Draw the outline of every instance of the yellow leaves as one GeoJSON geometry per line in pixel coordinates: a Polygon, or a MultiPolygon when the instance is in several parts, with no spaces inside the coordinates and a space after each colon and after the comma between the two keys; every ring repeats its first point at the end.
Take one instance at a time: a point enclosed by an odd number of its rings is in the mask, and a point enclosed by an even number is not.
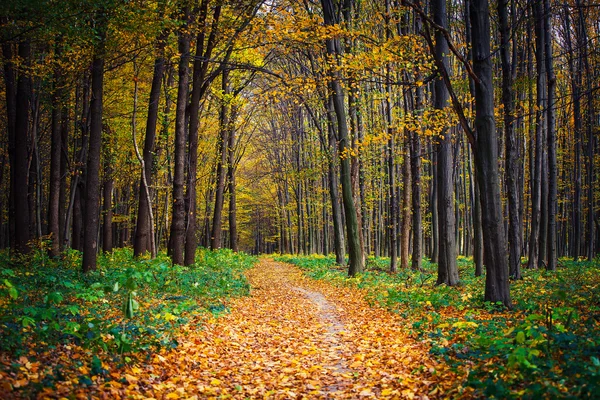
{"type": "Polygon", "coordinates": [[[213,386],[221,386],[222,382],[218,379],[217,378],[213,378],[210,382],[210,385],[213,386]]]}
{"type": "Polygon", "coordinates": [[[470,321],[459,321],[452,324],[452,327],[459,328],[477,328],[479,325],[477,323],[470,321]]]}

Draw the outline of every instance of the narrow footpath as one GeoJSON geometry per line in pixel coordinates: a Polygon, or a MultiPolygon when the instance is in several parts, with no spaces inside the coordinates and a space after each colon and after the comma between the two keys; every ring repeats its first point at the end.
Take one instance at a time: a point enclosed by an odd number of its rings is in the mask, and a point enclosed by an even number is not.
{"type": "Polygon", "coordinates": [[[383,309],[369,306],[360,290],[344,287],[336,287],[328,283],[307,278],[295,266],[264,259],[246,274],[252,286],[251,296],[232,300],[228,306],[230,311],[219,317],[207,320],[200,326],[190,326],[179,340],[178,348],[153,355],[150,364],[128,368],[125,378],[129,384],[127,388],[106,388],[105,395],[118,395],[124,389],[130,394],[137,391],[141,398],[272,398],[276,399],[313,398],[408,398],[423,399],[445,397],[449,395],[444,386],[450,387],[447,371],[443,380],[435,370],[441,367],[430,358],[428,347],[403,334],[402,325],[406,322],[383,309]]]}

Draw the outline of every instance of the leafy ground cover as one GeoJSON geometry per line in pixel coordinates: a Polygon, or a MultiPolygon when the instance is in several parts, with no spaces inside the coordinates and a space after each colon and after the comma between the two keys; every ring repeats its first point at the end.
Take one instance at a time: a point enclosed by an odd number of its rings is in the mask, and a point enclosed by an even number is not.
{"type": "Polygon", "coordinates": [[[435,265],[425,261],[423,271],[401,271],[394,275],[387,273],[388,259],[368,259],[368,271],[354,278],[347,278],[345,269],[335,265],[335,258],[319,256],[281,256],[276,259],[300,266],[309,277],[326,281],[342,287],[355,287],[363,290],[370,304],[383,306],[408,321],[403,330],[412,337],[428,344],[430,353],[438,362],[447,364],[460,378],[454,382],[455,392],[480,397],[511,398],[590,398],[600,393],[600,289],[598,281],[599,263],[577,262],[562,260],[560,268],[555,272],[540,270],[524,270],[524,280],[512,282],[511,292],[515,306],[513,311],[504,310],[498,305],[483,302],[484,277],[474,277],[471,259],[459,258],[462,281],[460,287],[435,286],[435,265]]]}
{"type": "Polygon", "coordinates": [[[111,254],[100,256],[98,270],[84,275],[80,272],[81,258],[77,251],[68,251],[61,260],[48,259],[43,248],[30,258],[19,263],[10,262],[6,254],[1,255],[0,268],[0,392],[16,397],[30,397],[37,393],[53,393],[57,386],[67,384],[84,387],[93,386],[99,381],[124,380],[120,371],[124,366],[147,361],[156,351],[178,347],[178,334],[185,326],[200,326],[203,320],[226,311],[228,298],[249,294],[249,285],[243,272],[257,262],[254,257],[225,250],[213,252],[204,250],[198,251],[196,266],[190,268],[173,266],[164,253],[153,260],[135,260],[130,249],[120,249],[111,254]]]}

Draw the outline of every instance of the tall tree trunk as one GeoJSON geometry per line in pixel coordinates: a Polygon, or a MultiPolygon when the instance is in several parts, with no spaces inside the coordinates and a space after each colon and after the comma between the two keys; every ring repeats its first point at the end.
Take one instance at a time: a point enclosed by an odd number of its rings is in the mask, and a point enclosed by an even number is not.
{"type": "Polygon", "coordinates": [[[329,193],[332,206],[333,227],[334,245],[334,249],[336,257],[336,263],[339,265],[345,265],[345,245],[342,218],[342,210],[339,198],[339,185],[335,158],[337,154],[336,147],[336,140],[334,126],[333,105],[330,98],[327,107],[329,153],[328,166],[329,193]]]}
{"type": "MultiPolygon", "coordinates": [[[[222,238],[222,214],[224,202],[225,183],[227,158],[227,136],[230,129],[230,108],[227,99],[223,99],[223,104],[221,105],[220,118],[220,136],[218,140],[217,148],[216,189],[211,238],[211,247],[213,250],[221,247],[222,238]]],[[[222,76],[222,90],[225,95],[229,94],[229,70],[224,70],[222,76]]]]}
{"type": "MultiPolygon", "coordinates": [[[[438,188],[437,208],[438,212],[439,251],[438,260],[438,273],[437,284],[446,284],[454,287],[459,281],[458,270],[456,262],[455,227],[454,200],[453,195],[453,156],[450,129],[445,128],[440,137],[437,146],[437,173],[435,178],[438,188]]],[[[443,110],[448,105],[449,93],[444,82],[440,76],[434,83],[435,98],[434,107],[439,110],[443,110]]],[[[447,68],[448,62],[449,47],[446,38],[440,30],[436,30],[435,37],[435,55],[447,68]]],[[[447,21],[446,0],[434,0],[431,5],[433,12],[433,21],[442,28],[448,27],[447,21]]]]}
{"type": "MultiPolygon", "coordinates": [[[[413,227],[411,268],[414,270],[421,270],[423,253],[422,246],[422,224],[421,201],[422,192],[421,183],[421,140],[417,131],[413,131],[411,137],[411,173],[413,190],[412,191],[412,213],[413,219],[412,223],[413,227]]],[[[423,100],[423,91],[421,87],[416,88],[416,109],[419,116],[422,112],[423,100]]]]}
{"type": "Polygon", "coordinates": [[[406,136],[404,150],[404,158],[402,166],[403,180],[402,205],[402,213],[401,231],[400,238],[401,236],[400,257],[401,261],[400,265],[402,269],[407,269],[409,260],[410,242],[411,214],[411,196],[412,198],[411,175],[409,143],[410,133],[406,131],[406,136]]]}
{"type": "Polygon", "coordinates": [[[564,4],[564,10],[565,25],[564,29],[566,37],[567,56],[570,75],[571,95],[573,106],[574,134],[574,170],[572,212],[571,222],[572,232],[570,247],[570,254],[576,261],[579,258],[581,245],[581,233],[582,225],[581,220],[582,208],[581,193],[582,189],[581,185],[582,179],[581,167],[582,137],[582,122],[580,93],[582,77],[582,66],[575,67],[575,58],[571,34],[570,11],[568,5],[564,4]]]}
{"type": "Polygon", "coordinates": [[[152,212],[150,189],[153,183],[153,177],[152,168],[154,161],[154,151],[155,147],[161,86],[165,68],[165,62],[164,51],[168,34],[165,30],[157,37],[156,51],[156,55],[149,98],[146,131],[143,153],[143,165],[140,180],[139,202],[134,243],[134,256],[138,257],[149,251],[154,258],[156,252],[152,248],[152,237],[154,230],[150,220],[150,215],[152,212]]]}
{"type": "Polygon", "coordinates": [[[536,55],[537,78],[536,89],[537,93],[536,114],[536,140],[533,190],[532,199],[532,212],[531,233],[528,266],[530,268],[537,268],[540,263],[542,263],[545,256],[542,252],[542,247],[546,239],[541,236],[544,231],[544,219],[542,208],[547,207],[543,204],[544,194],[544,147],[546,127],[545,109],[547,105],[546,100],[546,92],[547,88],[546,79],[546,69],[544,59],[544,52],[545,42],[543,25],[543,11],[541,5],[542,0],[536,0],[533,6],[533,14],[535,27],[536,41],[536,55]]]}
{"type": "MultiPolygon", "coordinates": [[[[13,195],[15,230],[15,239],[14,246],[10,246],[18,253],[25,254],[30,250],[28,243],[30,239],[30,211],[28,207],[28,184],[29,180],[28,161],[28,148],[29,118],[31,82],[31,78],[24,73],[20,73],[17,80],[16,103],[14,154],[15,154],[11,168],[15,172],[10,176],[15,180],[12,185],[14,190],[13,195]]],[[[28,63],[31,55],[29,42],[25,41],[19,43],[18,54],[21,59],[28,63]]]]}
{"type": "Polygon", "coordinates": [[[186,110],[188,102],[189,67],[190,49],[190,37],[187,28],[189,15],[189,11],[186,7],[185,13],[184,26],[179,33],[178,45],[180,55],[178,92],[176,108],[175,148],[174,163],[172,219],[170,233],[168,253],[172,260],[173,264],[184,265],[185,221],[184,186],[185,160],[185,146],[187,141],[186,126],[186,110]]]}
{"type": "Polygon", "coordinates": [[[108,253],[113,251],[113,225],[112,221],[113,213],[113,206],[112,201],[114,184],[113,171],[111,161],[105,153],[104,170],[103,199],[103,251],[108,253]]]}
{"type": "Polygon", "coordinates": [[[200,101],[208,87],[206,84],[208,68],[215,42],[217,27],[221,11],[221,5],[215,6],[212,27],[207,43],[205,43],[207,14],[209,0],[203,0],[200,6],[200,15],[199,19],[200,29],[196,43],[196,58],[194,62],[192,89],[189,120],[188,174],[186,201],[187,220],[185,250],[185,265],[194,265],[196,250],[198,245],[196,207],[197,209],[197,193],[196,186],[198,155],[198,137],[199,123],[200,101]]]}
{"type": "Polygon", "coordinates": [[[229,197],[229,227],[230,247],[234,252],[238,252],[238,240],[237,217],[236,186],[235,174],[236,170],[236,161],[235,157],[236,141],[235,128],[232,128],[229,133],[227,150],[228,152],[228,168],[227,173],[229,197]]]}
{"type": "Polygon", "coordinates": [[[97,46],[92,65],[92,97],[90,109],[90,127],[86,182],[83,255],[82,268],[85,273],[96,269],[98,245],[99,210],[99,194],[100,182],[99,175],[102,138],[103,87],[104,71],[104,43],[107,23],[104,11],[98,11],[97,16],[100,29],[100,42],[97,46]]]}
{"type": "Polygon", "coordinates": [[[60,94],[62,89],[60,88],[61,84],[60,74],[58,70],[54,74],[54,92],[52,95],[51,137],[50,176],[48,214],[48,231],[51,236],[52,243],[50,249],[50,255],[53,257],[58,257],[60,253],[60,215],[59,211],[60,205],[61,179],[62,141],[62,118],[61,113],[62,107],[60,94]]]}
{"type": "Polygon", "coordinates": [[[490,28],[488,0],[471,0],[470,20],[473,32],[472,38],[473,56],[473,70],[478,80],[475,86],[475,100],[476,104],[475,129],[477,133],[475,145],[477,149],[475,161],[481,198],[481,206],[485,211],[482,215],[482,222],[484,241],[484,262],[487,271],[484,300],[492,302],[501,302],[507,307],[512,308],[512,303],[510,297],[506,251],[505,235],[503,223],[502,206],[499,190],[498,151],[498,144],[494,113],[494,100],[491,57],[490,59],[490,28]]]}
{"type": "MultiPolygon", "coordinates": [[[[341,80],[340,72],[331,67],[330,71],[331,79],[329,84],[335,112],[337,120],[340,162],[341,167],[342,198],[346,220],[347,236],[349,248],[349,275],[353,276],[361,272],[364,268],[364,261],[363,250],[360,245],[357,216],[352,188],[349,154],[350,146],[348,134],[348,128],[344,103],[344,99],[345,95],[340,82],[341,80]]],[[[324,17],[324,22],[326,26],[331,26],[338,23],[337,16],[332,0],[321,0],[324,17]]],[[[338,39],[326,39],[326,46],[327,54],[335,60],[339,62],[339,57],[342,51],[341,46],[338,39]]]]}
{"type": "Polygon", "coordinates": [[[511,34],[508,19],[508,0],[498,0],[498,11],[500,28],[500,38],[501,42],[500,51],[502,71],[502,98],[506,153],[506,181],[508,201],[509,216],[508,231],[509,263],[510,275],[515,279],[521,279],[521,270],[520,266],[521,252],[519,201],[519,190],[518,185],[519,175],[519,152],[513,123],[514,101],[512,86],[512,69],[509,57],[510,51],[510,38],[511,34]]]}
{"type": "Polygon", "coordinates": [[[556,78],[554,74],[553,56],[552,49],[552,29],[551,22],[552,12],[549,0],[543,0],[544,7],[545,55],[545,59],[547,78],[547,133],[548,155],[548,224],[547,247],[547,264],[546,266],[548,270],[555,270],[557,266],[557,211],[558,207],[557,200],[557,150],[555,126],[555,94],[556,78]]]}
{"type": "Polygon", "coordinates": [[[9,240],[11,251],[16,251],[15,228],[15,180],[16,152],[15,144],[16,136],[16,121],[17,105],[16,98],[17,86],[14,67],[12,46],[9,42],[2,43],[2,49],[4,61],[4,74],[5,88],[6,110],[7,125],[8,147],[10,172],[9,181],[9,205],[8,209],[9,227],[9,240]]]}

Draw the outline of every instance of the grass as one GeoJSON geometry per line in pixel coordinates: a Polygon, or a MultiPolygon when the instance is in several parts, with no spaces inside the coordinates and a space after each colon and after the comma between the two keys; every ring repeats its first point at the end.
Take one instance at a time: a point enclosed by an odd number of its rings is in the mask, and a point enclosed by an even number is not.
{"type": "Polygon", "coordinates": [[[18,263],[10,262],[6,253],[0,254],[0,352],[17,357],[33,352],[42,353],[62,344],[72,344],[104,353],[132,356],[136,353],[154,351],[162,347],[176,346],[176,327],[206,316],[226,311],[226,298],[247,295],[250,288],[242,272],[253,265],[256,259],[245,254],[222,250],[215,252],[199,249],[195,266],[189,267],[173,266],[164,252],[154,260],[133,258],[131,249],[124,248],[98,257],[98,270],[87,274],[80,273],[81,253],[70,249],[58,260],[50,260],[43,249],[36,251],[33,256],[18,263]]]}
{"type": "Polygon", "coordinates": [[[277,259],[298,265],[313,279],[324,279],[338,285],[351,285],[365,289],[368,300],[403,316],[407,321],[407,329],[416,339],[429,342],[432,354],[464,375],[464,381],[455,384],[473,388],[477,396],[491,398],[578,398],[593,397],[600,393],[600,287],[598,281],[600,263],[577,262],[561,259],[559,269],[553,272],[542,270],[523,270],[524,279],[511,283],[511,293],[515,310],[507,311],[500,305],[483,301],[484,277],[475,277],[471,258],[458,257],[461,282],[458,287],[436,286],[436,265],[424,259],[422,271],[403,270],[395,274],[388,274],[389,260],[382,258],[369,258],[366,272],[354,278],[347,277],[346,270],[336,265],[333,256],[298,256],[284,255],[277,259]]]}

